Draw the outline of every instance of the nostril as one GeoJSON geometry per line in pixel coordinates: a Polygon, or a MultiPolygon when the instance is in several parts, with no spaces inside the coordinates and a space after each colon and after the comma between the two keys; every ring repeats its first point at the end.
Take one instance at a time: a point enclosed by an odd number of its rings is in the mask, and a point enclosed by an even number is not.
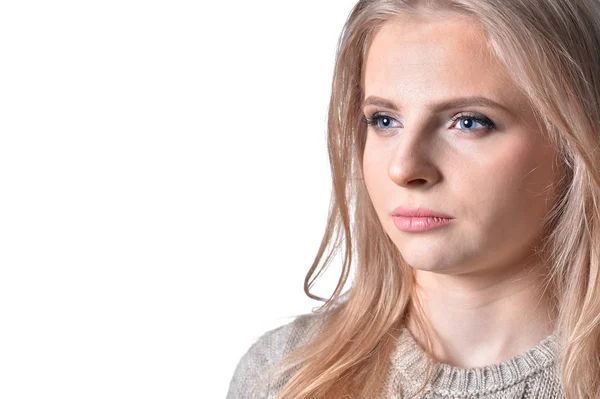
{"type": "Polygon", "coordinates": [[[414,179],[408,182],[408,184],[415,185],[421,185],[427,183],[427,180],[420,178],[416,179],[414,179]]]}

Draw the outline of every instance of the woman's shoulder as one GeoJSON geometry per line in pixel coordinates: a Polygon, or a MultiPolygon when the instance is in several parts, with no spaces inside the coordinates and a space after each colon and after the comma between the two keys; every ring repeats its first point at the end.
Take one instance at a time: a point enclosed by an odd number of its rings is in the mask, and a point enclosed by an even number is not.
{"type": "Polygon", "coordinates": [[[272,368],[285,356],[310,340],[319,330],[322,325],[323,315],[315,313],[298,315],[291,321],[279,327],[269,330],[256,339],[239,361],[237,365],[230,383],[227,399],[258,398],[270,398],[269,394],[278,391],[283,381],[275,378],[272,368]]]}

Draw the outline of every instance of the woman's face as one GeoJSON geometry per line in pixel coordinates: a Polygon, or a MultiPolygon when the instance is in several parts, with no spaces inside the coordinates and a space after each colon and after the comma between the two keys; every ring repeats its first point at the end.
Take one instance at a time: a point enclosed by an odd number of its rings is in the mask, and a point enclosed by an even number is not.
{"type": "MultiPolygon", "coordinates": [[[[364,76],[365,103],[363,113],[367,119],[373,119],[368,127],[363,166],[366,187],[383,227],[408,263],[416,269],[448,274],[463,274],[484,271],[506,272],[508,267],[520,267],[539,237],[542,220],[552,205],[553,185],[558,178],[553,169],[554,151],[540,129],[530,106],[507,76],[503,68],[486,48],[483,34],[472,20],[458,16],[442,17],[406,17],[385,24],[374,38],[368,54],[364,76]],[[423,231],[405,231],[396,226],[392,212],[399,206],[410,208],[427,208],[454,217],[447,225],[423,231]],[[467,103],[442,106],[447,102],[476,96],[488,99],[498,104],[467,103]]],[[[418,219],[406,219],[406,223],[418,225],[418,219]]]]}

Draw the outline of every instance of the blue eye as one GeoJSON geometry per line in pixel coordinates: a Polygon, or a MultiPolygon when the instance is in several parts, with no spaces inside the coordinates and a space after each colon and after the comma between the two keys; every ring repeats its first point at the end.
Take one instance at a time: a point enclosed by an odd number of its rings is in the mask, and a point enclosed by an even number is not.
{"type": "Polygon", "coordinates": [[[464,127],[464,129],[458,129],[461,130],[476,130],[483,129],[488,130],[494,128],[496,124],[486,117],[474,115],[466,115],[462,114],[464,115],[459,115],[452,118],[452,121],[459,121],[459,127],[464,127]],[[478,128],[473,126],[477,124],[481,125],[478,128]]]}
{"type": "Polygon", "coordinates": [[[365,118],[364,121],[367,125],[371,125],[381,130],[387,129],[395,126],[392,126],[393,122],[397,122],[395,119],[385,114],[376,113],[370,118],[365,118]]]}

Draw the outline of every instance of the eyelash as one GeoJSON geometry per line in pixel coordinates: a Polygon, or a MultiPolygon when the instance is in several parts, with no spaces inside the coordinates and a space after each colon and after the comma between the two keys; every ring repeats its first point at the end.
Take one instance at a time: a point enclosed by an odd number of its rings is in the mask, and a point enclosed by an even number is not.
{"type": "MultiPolygon", "coordinates": [[[[458,120],[470,119],[482,125],[483,127],[475,129],[459,129],[457,130],[470,131],[475,131],[482,130],[486,132],[490,131],[496,127],[495,123],[487,117],[481,115],[470,113],[463,113],[455,116],[451,118],[451,121],[454,122],[458,120]]],[[[395,119],[390,116],[380,112],[376,112],[369,118],[363,117],[363,123],[373,127],[379,131],[388,130],[391,128],[379,128],[378,123],[379,119],[384,118],[395,119]]]]}

